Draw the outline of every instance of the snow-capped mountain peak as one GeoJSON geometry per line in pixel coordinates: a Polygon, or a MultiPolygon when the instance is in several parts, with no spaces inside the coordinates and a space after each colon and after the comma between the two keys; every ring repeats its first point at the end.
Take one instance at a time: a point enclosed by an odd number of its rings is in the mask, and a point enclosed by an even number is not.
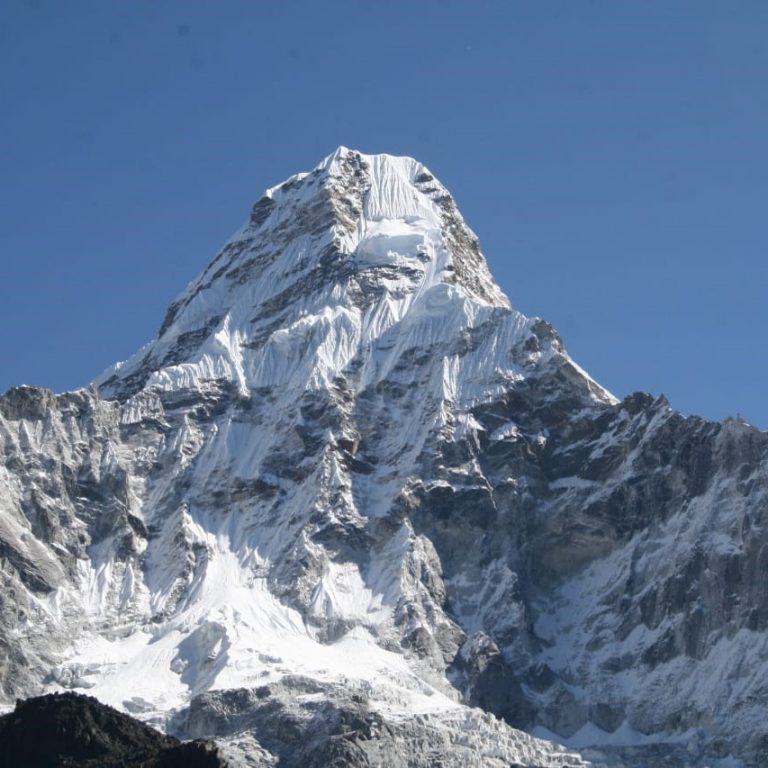
{"type": "MultiPolygon", "coordinates": [[[[619,402],[572,361],[552,326],[514,310],[491,277],[475,238],[446,189],[415,160],[339,149],[311,171],[291,177],[258,199],[245,223],[171,306],[155,340],[82,391],[57,396],[35,388],[13,389],[0,399],[0,676],[6,699],[47,689],[79,689],[186,735],[220,736],[251,765],[428,765],[433,758],[448,766],[581,765],[581,759],[512,729],[511,724],[585,744],[639,745],[670,759],[685,734],[699,728],[705,736],[680,748],[686,761],[709,749],[767,757],[762,684],[768,614],[762,582],[768,502],[768,438],[747,426],[710,424],[676,415],[665,400],[637,394],[619,402]],[[713,688],[728,706],[712,710],[713,688]]],[[[629,764],[656,764],[647,754],[629,764]]]]}
{"type": "MultiPolygon", "coordinates": [[[[277,350],[308,336],[329,341],[315,360],[316,373],[326,382],[334,378],[362,348],[373,348],[407,318],[440,316],[447,329],[475,325],[500,310],[516,325],[523,325],[526,319],[514,311],[490,274],[476,237],[465,223],[448,192],[425,167],[412,158],[363,154],[341,147],[310,172],[298,174],[268,191],[254,206],[249,219],[226,244],[204,272],[173,302],[156,340],[130,360],[106,372],[97,382],[104,394],[124,398],[148,382],[164,387],[225,378],[234,382],[242,393],[274,381],[274,366],[269,362],[277,350]]],[[[434,334],[443,332],[435,327],[423,331],[434,334]]]]}

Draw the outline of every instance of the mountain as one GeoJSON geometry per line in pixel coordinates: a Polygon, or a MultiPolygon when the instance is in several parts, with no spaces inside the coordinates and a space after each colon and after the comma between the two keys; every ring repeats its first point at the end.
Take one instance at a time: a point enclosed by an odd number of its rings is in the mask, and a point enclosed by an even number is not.
{"type": "Polygon", "coordinates": [[[392,765],[618,765],[758,764],[768,759],[765,674],[768,652],[767,435],[739,421],[712,423],[676,414],[665,400],[638,393],[619,402],[576,364],[549,323],[517,312],[493,280],[477,242],[446,189],[416,160],[339,149],[315,168],[265,192],[242,227],[170,307],[155,340],[84,390],[58,395],[31,386],[12,389],[0,399],[0,680],[5,701],[50,690],[77,689],[183,737],[214,737],[236,765],[392,765]],[[575,745],[583,757],[517,730],[575,745]]]}

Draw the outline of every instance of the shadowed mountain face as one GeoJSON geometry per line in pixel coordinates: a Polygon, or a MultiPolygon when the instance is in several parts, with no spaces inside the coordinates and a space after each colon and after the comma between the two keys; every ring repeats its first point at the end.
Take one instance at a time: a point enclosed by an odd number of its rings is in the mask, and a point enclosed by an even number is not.
{"type": "Polygon", "coordinates": [[[764,722],[768,653],[767,435],[739,421],[712,423],[674,413],[665,399],[636,394],[619,402],[572,361],[552,326],[514,311],[491,277],[477,243],[448,193],[424,166],[408,158],[369,156],[341,148],[314,170],[267,191],[244,225],[171,306],[155,340],[84,390],[60,395],[23,386],[0,397],[0,682],[5,700],[46,690],[79,689],[181,735],[216,736],[229,755],[254,764],[309,760],[302,743],[353,765],[396,765],[395,742],[403,746],[402,765],[576,765],[580,759],[509,726],[602,748],[597,763],[638,765],[640,752],[673,766],[735,754],[752,761],[768,760],[768,732],[764,722]]]}
{"type": "Polygon", "coordinates": [[[142,766],[146,768],[227,768],[213,744],[203,741],[182,743],[151,728],[131,717],[102,704],[94,698],[73,693],[64,693],[33,698],[17,703],[15,711],[0,717],[0,760],[4,766],[23,766],[27,768],[121,768],[125,766],[142,766]]]}

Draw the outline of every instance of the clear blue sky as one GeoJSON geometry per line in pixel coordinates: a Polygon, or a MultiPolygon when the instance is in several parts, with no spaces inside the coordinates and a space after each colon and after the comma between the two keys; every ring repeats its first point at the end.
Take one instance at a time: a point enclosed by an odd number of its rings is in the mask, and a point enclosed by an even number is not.
{"type": "Polygon", "coordinates": [[[718,419],[738,412],[761,428],[768,428],[768,302],[768,1],[511,2],[102,2],[5,1],[0,6],[0,390],[27,382],[62,390],[79,386],[153,337],[169,302],[205,266],[266,187],[315,164],[338,145],[418,157],[450,188],[481,242],[496,278],[519,310],[553,321],[576,359],[619,397],[637,389],[666,394],[679,410],[718,419]]]}

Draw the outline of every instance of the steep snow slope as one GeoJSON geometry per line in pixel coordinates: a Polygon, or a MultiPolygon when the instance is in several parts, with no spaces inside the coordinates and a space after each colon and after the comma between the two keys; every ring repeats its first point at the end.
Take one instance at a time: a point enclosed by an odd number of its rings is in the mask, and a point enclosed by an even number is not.
{"type": "Polygon", "coordinates": [[[7,698],[47,688],[87,689],[102,700],[182,733],[220,736],[245,763],[307,762],[309,752],[356,765],[394,764],[394,743],[408,744],[402,765],[578,764],[578,759],[464,705],[477,705],[516,726],[588,741],[630,732],[653,742],[698,728],[697,749],[757,756],[765,749],[760,721],[765,695],[753,671],[765,663],[766,592],[763,585],[766,436],[741,424],[716,425],[679,417],[663,402],[637,395],[620,403],[570,360],[552,326],[514,311],[489,274],[477,242],[444,187],[416,160],[339,149],[316,168],[267,191],[244,225],[170,307],[156,340],[100,377],[92,389],[59,396],[23,387],[0,398],[0,579],[0,633],[3,691],[7,698]],[[746,665],[728,655],[748,653],[746,665]]]}

